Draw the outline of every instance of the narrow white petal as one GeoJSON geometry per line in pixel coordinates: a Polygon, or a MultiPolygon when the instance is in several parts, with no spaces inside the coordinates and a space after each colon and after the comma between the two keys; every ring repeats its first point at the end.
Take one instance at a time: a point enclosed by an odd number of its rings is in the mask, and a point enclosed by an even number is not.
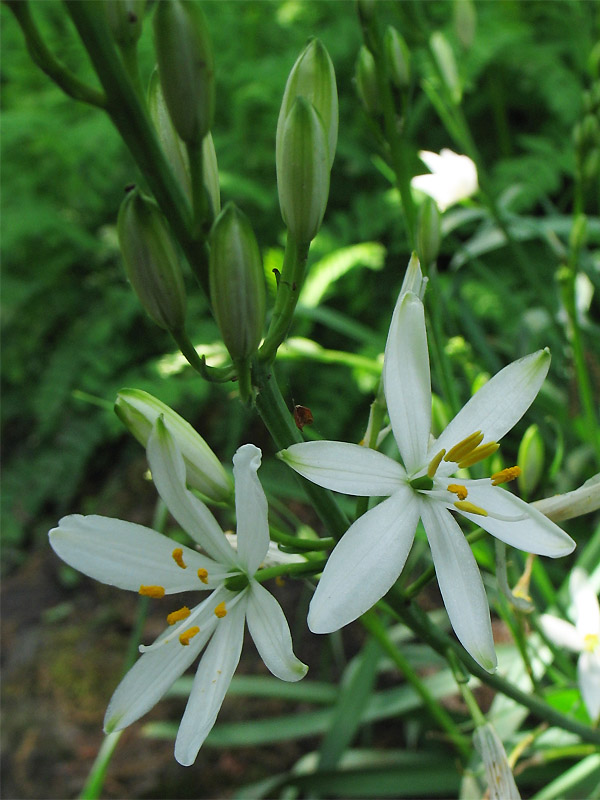
{"type": "Polygon", "coordinates": [[[246,617],[248,628],[263,661],[270,671],[278,678],[288,681],[297,681],[304,677],[308,669],[293,653],[291,636],[285,616],[278,602],[262,585],[255,581],[251,581],[246,617]]]}
{"type": "Polygon", "coordinates": [[[443,448],[448,450],[476,431],[484,433],[483,444],[493,441],[499,441],[521,418],[536,397],[543,383],[550,365],[550,353],[546,350],[540,350],[508,365],[481,387],[457,414],[431,448],[432,455],[443,448]]]}
{"type": "Polygon", "coordinates": [[[220,562],[233,565],[237,563],[236,554],[228,543],[222,531],[208,508],[186,488],[186,473],[184,460],[174,440],[159,416],[155,423],[147,445],[147,454],[154,482],[159,493],[172,515],[187,533],[206,550],[211,557],[220,562]]]}
{"type": "Polygon", "coordinates": [[[490,800],[521,800],[502,742],[490,722],[476,729],[473,739],[475,747],[482,759],[484,766],[489,789],[490,800]]]}
{"type": "Polygon", "coordinates": [[[415,176],[411,180],[411,186],[429,196],[435,201],[439,209],[442,213],[450,206],[462,198],[461,196],[457,197],[452,183],[445,179],[443,174],[424,174],[415,176]]]}
{"type": "Polygon", "coordinates": [[[483,668],[491,672],[495,669],[497,663],[491,627],[489,608],[480,573],[476,561],[459,525],[443,505],[434,501],[421,500],[421,515],[430,545],[439,586],[446,609],[456,636],[467,651],[483,668]]]}
{"type": "Polygon", "coordinates": [[[586,652],[582,653],[578,661],[578,681],[582,696],[590,717],[595,724],[600,715],[600,648],[594,652],[586,652]]]}
{"type": "Polygon", "coordinates": [[[297,472],[314,483],[337,492],[359,496],[388,496],[397,491],[406,481],[406,473],[402,466],[387,456],[369,448],[354,444],[330,441],[312,441],[293,445],[277,454],[280,458],[297,472]]]}
{"type": "Polygon", "coordinates": [[[576,626],[581,635],[592,634],[600,635],[600,609],[597,596],[585,571],[580,568],[575,568],[571,574],[569,582],[570,593],[573,600],[576,626]]]}
{"type": "Polygon", "coordinates": [[[216,629],[198,667],[189,698],[178,732],[175,745],[175,758],[181,765],[188,766],[193,764],[200,748],[214,724],[240,658],[243,641],[246,602],[242,601],[237,604],[225,617],[218,621],[216,629]]]}
{"type": "Polygon", "coordinates": [[[105,715],[104,728],[106,732],[121,729],[136,721],[155,705],[173,683],[188,667],[196,658],[212,634],[213,627],[206,629],[191,639],[188,646],[182,646],[178,640],[173,640],[162,648],[152,652],[144,653],[124,677],[112,696],[105,715]]]}
{"type": "Polygon", "coordinates": [[[138,591],[141,585],[157,585],[164,588],[166,595],[189,590],[205,590],[213,587],[215,582],[205,585],[198,579],[197,570],[204,567],[210,576],[223,571],[221,565],[151,529],[130,522],[94,515],[71,515],[61,519],[58,527],[49,532],[49,542],[59,557],[71,566],[89,576],[104,583],[124,589],[138,591]],[[179,568],[172,555],[175,548],[181,548],[185,568],[179,568]]]}
{"type": "Polygon", "coordinates": [[[565,556],[572,552],[576,545],[569,535],[535,508],[501,487],[495,487],[486,481],[476,481],[476,488],[471,488],[471,482],[465,482],[469,491],[468,500],[487,511],[490,516],[484,516],[461,512],[466,517],[493,535],[510,545],[525,551],[555,558],[565,556]],[[492,517],[494,513],[504,517],[519,518],[519,521],[506,521],[492,517]]]}
{"type": "Polygon", "coordinates": [[[443,159],[441,155],[432,151],[421,150],[419,153],[419,157],[432,173],[433,173],[443,170],[443,159]]]}
{"type": "Polygon", "coordinates": [[[386,345],[383,370],[384,390],[391,424],[406,470],[410,473],[423,466],[426,457],[431,425],[431,392],[429,362],[423,304],[419,298],[409,292],[400,296],[393,314],[386,345]]]}
{"type": "Polygon", "coordinates": [[[538,621],[545,636],[553,643],[559,647],[566,648],[574,652],[582,652],[584,645],[583,637],[572,624],[562,619],[550,614],[542,614],[538,621]]]}
{"type": "Polygon", "coordinates": [[[257,475],[257,471],[261,463],[261,451],[252,444],[246,444],[238,449],[233,459],[234,471],[237,539],[238,555],[250,575],[254,574],[265,557],[269,546],[268,509],[265,495],[257,475]]]}
{"type": "Polygon", "coordinates": [[[341,539],[330,556],[311,602],[308,618],[309,628],[315,633],[328,633],[338,629],[351,622],[372,607],[391,587],[401,573],[411,548],[419,516],[418,502],[415,493],[406,485],[389,498],[356,520],[341,539]]]}

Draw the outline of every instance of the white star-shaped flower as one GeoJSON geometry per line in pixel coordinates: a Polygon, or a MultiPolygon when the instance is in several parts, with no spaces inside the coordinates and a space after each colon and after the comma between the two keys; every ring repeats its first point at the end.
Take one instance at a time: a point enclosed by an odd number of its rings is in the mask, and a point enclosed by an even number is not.
{"type": "Polygon", "coordinates": [[[423,286],[413,277],[406,285],[415,291],[402,291],[394,312],[386,345],[383,373],[385,395],[392,428],[404,466],[380,452],[359,445],[325,440],[295,444],[278,454],[296,472],[325,488],[356,496],[384,496],[388,498],[357,519],[335,547],[327,563],[311,603],[308,622],[312,632],[325,633],[339,629],[370,609],[392,587],[405,565],[420,517],[427,533],[440,589],[452,626],[463,646],[481,666],[492,672],[496,664],[488,604],[476,560],[452,512],[457,512],[508,544],[533,553],[555,557],[569,554],[576,545],[566,533],[527,503],[497,485],[516,476],[518,468],[512,468],[482,480],[451,479],[457,469],[468,468],[496,451],[499,441],[523,415],[539,392],[549,366],[550,354],[544,350],[517,360],[499,372],[469,400],[436,441],[432,440],[430,372],[423,304],[417,294],[423,286]]]}
{"type": "Polygon", "coordinates": [[[183,765],[191,765],[216,719],[241,654],[245,620],[262,659],[272,673],[283,680],[296,681],[306,675],[307,667],[295,657],[286,619],[277,601],[254,577],[270,546],[266,497],[256,474],[261,462],[261,451],[250,443],[239,448],[234,457],[235,498],[237,522],[237,550],[231,546],[208,508],[186,488],[186,465],[175,440],[159,416],[148,441],[147,453],[155,485],[172,515],[208,555],[182,545],[153,530],[140,525],[100,516],[67,515],[49,535],[51,546],[64,561],[85,574],[110,585],[158,598],[185,591],[209,592],[208,596],[192,609],[184,606],[167,614],[168,627],[152,645],[139,647],[143,654],[117,687],[105,715],[105,731],[124,729],[151,709],[205,647],[176,739],[174,756],[183,765]]]}
{"type": "Polygon", "coordinates": [[[579,685],[583,699],[591,719],[594,723],[600,718],[600,608],[597,596],[586,573],[581,568],[575,568],[570,576],[569,587],[572,603],[573,617],[575,625],[552,615],[542,614],[539,621],[545,635],[555,644],[580,654],[577,667],[579,685]]]}
{"type": "Polygon", "coordinates": [[[449,207],[475,194],[478,189],[478,181],[476,165],[468,156],[456,154],[451,149],[442,149],[439,154],[429,151],[420,151],[419,156],[432,173],[415,176],[411,181],[411,186],[432,197],[438,206],[441,213],[449,207]]]}

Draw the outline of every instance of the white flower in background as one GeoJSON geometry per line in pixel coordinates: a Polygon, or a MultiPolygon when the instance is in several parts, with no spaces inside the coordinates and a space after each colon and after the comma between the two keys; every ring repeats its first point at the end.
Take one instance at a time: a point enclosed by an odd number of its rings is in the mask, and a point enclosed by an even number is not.
{"type": "MultiPolygon", "coordinates": [[[[314,633],[328,633],[346,625],[371,608],[390,589],[402,571],[411,548],[420,517],[427,534],[441,592],[453,628],[462,645],[483,668],[493,671],[496,661],[487,599],[475,558],[452,512],[458,512],[506,543],[530,552],[557,558],[571,552],[576,545],[568,535],[537,510],[497,485],[517,476],[519,468],[511,468],[481,480],[452,479],[451,475],[484,459],[497,450],[499,440],[517,423],[535,398],[546,375],[551,357],[547,351],[539,351],[508,365],[475,394],[435,441],[431,436],[431,384],[423,303],[413,291],[401,292],[395,308],[386,345],[383,373],[384,389],[392,429],[404,466],[382,453],[358,445],[331,441],[317,441],[295,444],[278,454],[295,471],[322,487],[352,495],[388,498],[356,520],[332,551],[311,603],[308,624],[314,633]]],[[[408,285],[418,292],[420,281],[413,279],[408,285]]]]}
{"type": "Polygon", "coordinates": [[[502,742],[491,723],[486,723],[475,730],[473,739],[475,747],[482,759],[486,774],[489,790],[489,800],[522,800],[515,782],[502,742]]]}
{"type": "Polygon", "coordinates": [[[439,154],[429,151],[420,151],[419,156],[432,173],[415,176],[411,181],[412,187],[432,197],[438,205],[440,211],[444,212],[447,208],[475,194],[478,189],[478,182],[476,165],[467,155],[459,155],[448,149],[442,149],[439,154]]]}
{"type": "Polygon", "coordinates": [[[575,625],[552,615],[546,614],[541,615],[539,620],[542,630],[550,640],[560,647],[564,647],[580,654],[577,667],[579,685],[583,699],[591,719],[594,723],[600,718],[600,609],[597,596],[586,573],[581,568],[575,568],[570,576],[569,587],[572,603],[572,615],[575,625]]]}
{"type": "Polygon", "coordinates": [[[266,498],[257,476],[262,452],[250,443],[239,448],[234,457],[235,498],[237,521],[237,551],[230,545],[208,508],[186,488],[186,466],[175,440],[159,416],[148,441],[148,457],[155,485],[174,518],[209,555],[204,555],[144,526],[106,517],[73,515],[64,518],[49,534],[51,546],[64,561],[85,574],[110,585],[158,598],[184,591],[209,592],[208,596],[193,608],[179,607],[167,615],[168,627],[152,645],[139,647],[143,654],[117,687],[105,715],[105,730],[109,732],[126,727],[148,712],[205,647],[175,742],[175,758],[183,765],[191,765],[216,719],[240,657],[244,633],[244,620],[265,664],[274,675],[286,681],[297,681],[305,675],[308,668],[294,656],[288,624],[277,601],[254,577],[270,546],[266,498]]]}

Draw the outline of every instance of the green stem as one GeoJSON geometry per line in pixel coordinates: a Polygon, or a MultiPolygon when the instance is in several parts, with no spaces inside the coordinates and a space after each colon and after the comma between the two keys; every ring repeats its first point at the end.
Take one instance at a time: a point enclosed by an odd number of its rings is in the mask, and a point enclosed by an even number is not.
{"type": "MultiPolygon", "coordinates": [[[[367,427],[363,442],[364,446],[376,450],[378,437],[383,424],[387,407],[383,387],[383,379],[380,379],[376,395],[371,405],[367,427]]],[[[359,497],[357,501],[356,518],[362,516],[368,509],[369,497],[359,497]]]]}
{"type": "Polygon", "coordinates": [[[377,614],[372,610],[360,616],[361,623],[377,641],[381,647],[388,655],[403,674],[407,681],[412,685],[423,701],[425,706],[431,715],[446,732],[450,740],[454,745],[462,758],[466,761],[470,758],[471,750],[467,740],[461,733],[451,717],[423,683],[410,663],[389,638],[386,628],[377,614]]]}
{"type": "Polygon", "coordinates": [[[122,734],[124,730],[119,730],[106,735],[99,750],[80,795],[80,800],[95,800],[100,797],[110,761],[122,734]]]}
{"type": "Polygon", "coordinates": [[[161,209],[171,226],[200,285],[208,296],[208,250],[204,238],[194,238],[191,232],[191,221],[188,203],[166,160],[155,133],[144,103],[138,94],[118,53],[109,31],[100,0],[86,0],[86,2],[67,2],[66,6],[93,64],[99,79],[106,93],[106,110],[145,178],[161,209]]]}
{"type": "Polygon", "coordinates": [[[34,63],[55,83],[69,96],[76,100],[101,108],[106,106],[107,99],[104,93],[82,82],[57,60],[46,45],[31,15],[29,3],[23,0],[11,0],[5,3],[14,15],[24,35],[27,49],[34,63]]]}
{"type": "Polygon", "coordinates": [[[423,611],[405,598],[397,587],[392,587],[384,599],[398,616],[399,620],[405,624],[420,638],[427,643],[437,652],[446,658],[449,647],[471,674],[478,678],[487,685],[529,709],[534,716],[578,735],[584,741],[600,744],[600,730],[582,724],[558,711],[547,703],[540,699],[521,690],[497,674],[491,674],[483,668],[456,642],[431,623],[423,611]]]}
{"type": "MultiPolygon", "coordinates": [[[[258,391],[255,401],[257,410],[270,433],[278,449],[284,449],[293,444],[304,441],[283,399],[275,376],[268,365],[256,359],[253,372],[254,384],[258,391]]],[[[297,475],[296,476],[330,534],[338,541],[349,526],[346,518],[339,508],[331,492],[297,475]]]]}
{"type": "Polygon", "coordinates": [[[171,335],[181,352],[192,367],[207,381],[217,383],[223,383],[235,379],[236,375],[236,370],[233,365],[221,368],[213,367],[209,367],[206,363],[204,356],[200,357],[183,328],[179,330],[170,330],[171,335]]]}
{"type": "Polygon", "coordinates": [[[316,574],[322,572],[327,561],[326,556],[321,558],[308,560],[304,562],[297,562],[290,564],[280,565],[259,570],[254,576],[254,579],[261,583],[274,578],[281,577],[292,577],[307,574],[316,574]]]}
{"type": "Polygon", "coordinates": [[[284,546],[284,552],[296,552],[300,551],[307,552],[318,550],[328,550],[334,548],[336,541],[332,538],[309,539],[287,534],[270,525],[270,536],[273,541],[284,546]]]}
{"type": "Polygon", "coordinates": [[[277,295],[270,325],[264,342],[259,351],[260,360],[271,362],[274,358],[278,348],[284,340],[288,332],[303,283],[310,242],[297,242],[288,231],[282,271],[278,281],[277,295]]]}

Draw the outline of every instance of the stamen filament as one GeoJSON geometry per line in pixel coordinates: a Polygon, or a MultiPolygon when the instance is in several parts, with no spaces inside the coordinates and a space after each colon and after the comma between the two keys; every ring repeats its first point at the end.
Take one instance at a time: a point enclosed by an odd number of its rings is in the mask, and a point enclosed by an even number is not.
{"type": "Polygon", "coordinates": [[[181,608],[168,614],[167,619],[168,624],[172,625],[187,618],[191,614],[190,609],[186,606],[181,608]]]}
{"type": "Polygon", "coordinates": [[[474,433],[468,436],[449,450],[444,457],[444,461],[448,462],[451,461],[458,462],[465,458],[470,453],[477,448],[479,444],[483,441],[484,435],[481,431],[475,431],[474,433]]]}
{"type": "Polygon", "coordinates": [[[488,516],[488,512],[484,509],[468,501],[464,500],[459,500],[454,503],[454,505],[457,509],[467,513],[483,516],[488,516]]]}
{"type": "Polygon", "coordinates": [[[467,457],[458,462],[458,468],[460,469],[467,468],[485,459],[497,451],[499,447],[499,444],[495,442],[491,442],[484,445],[476,447],[467,457]]]}
{"type": "Polygon", "coordinates": [[[431,460],[428,467],[427,474],[428,478],[433,478],[447,450],[443,449],[431,460]]]}
{"type": "Polygon", "coordinates": [[[208,571],[204,568],[199,568],[197,572],[199,578],[204,584],[208,584],[208,571]]]}
{"type": "Polygon", "coordinates": [[[179,567],[183,569],[187,568],[187,566],[183,560],[183,548],[175,548],[172,553],[172,557],[179,567]]]}
{"type": "Polygon", "coordinates": [[[161,586],[157,585],[141,585],[138,591],[140,595],[149,597],[157,599],[164,597],[165,593],[165,588],[161,586]]]}
{"type": "Polygon", "coordinates": [[[522,471],[519,466],[514,466],[502,470],[491,475],[492,485],[496,486],[503,483],[511,481],[519,477],[522,471]]]}
{"type": "Polygon", "coordinates": [[[226,616],[227,613],[225,601],[224,601],[219,604],[218,604],[214,610],[214,614],[220,619],[226,616]]]}
{"type": "Polygon", "coordinates": [[[179,635],[179,639],[180,643],[184,646],[188,646],[190,639],[197,635],[200,631],[200,628],[198,626],[194,626],[179,635]]]}
{"type": "Polygon", "coordinates": [[[461,501],[465,500],[468,494],[467,488],[463,485],[455,484],[449,484],[447,488],[451,492],[457,495],[458,499],[461,501]]]}

